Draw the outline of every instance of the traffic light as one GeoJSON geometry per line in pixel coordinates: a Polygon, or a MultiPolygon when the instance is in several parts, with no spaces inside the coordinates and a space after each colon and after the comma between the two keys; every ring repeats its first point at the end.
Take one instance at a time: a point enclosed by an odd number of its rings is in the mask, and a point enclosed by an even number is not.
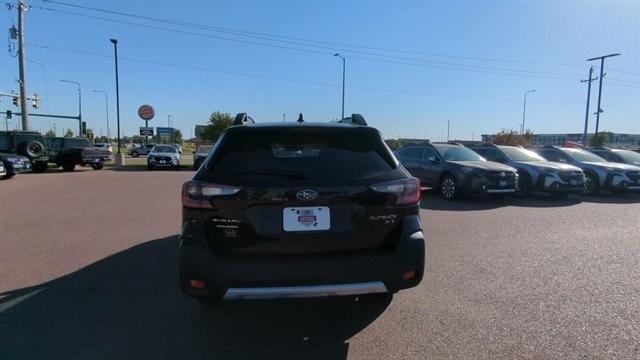
{"type": "Polygon", "coordinates": [[[86,134],[86,122],[83,121],[81,124],[82,134],[86,134]]]}
{"type": "Polygon", "coordinates": [[[40,100],[37,94],[34,94],[33,98],[32,96],[32,104],[33,108],[37,109],[39,108],[40,100]]]}
{"type": "Polygon", "coordinates": [[[11,119],[12,117],[12,112],[11,110],[7,110],[6,113],[6,119],[11,119]]]}
{"type": "Polygon", "coordinates": [[[19,106],[19,98],[20,100],[19,96],[13,96],[12,98],[12,102],[15,107],[19,106]]]}

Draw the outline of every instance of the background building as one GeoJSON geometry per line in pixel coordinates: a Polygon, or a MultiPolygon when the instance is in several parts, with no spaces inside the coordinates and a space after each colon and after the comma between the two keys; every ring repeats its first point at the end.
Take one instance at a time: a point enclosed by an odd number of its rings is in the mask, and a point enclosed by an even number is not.
{"type": "MultiPolygon", "coordinates": [[[[532,145],[564,145],[566,141],[578,143],[582,143],[583,135],[582,133],[569,133],[565,134],[534,134],[532,140],[532,145]]],[[[613,147],[628,147],[635,148],[640,147],[640,134],[634,134],[612,133],[612,136],[607,145],[613,147]]],[[[482,135],[482,142],[491,142],[496,135],[482,135]]],[[[594,135],[592,133],[587,135],[589,140],[594,135]]]]}

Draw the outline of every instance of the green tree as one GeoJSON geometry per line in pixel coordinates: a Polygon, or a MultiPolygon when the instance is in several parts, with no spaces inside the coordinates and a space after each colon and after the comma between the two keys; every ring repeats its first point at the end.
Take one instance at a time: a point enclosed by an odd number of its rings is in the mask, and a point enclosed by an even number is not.
{"type": "Polygon", "coordinates": [[[606,145],[607,143],[611,141],[612,137],[612,133],[608,131],[602,131],[595,135],[589,139],[589,145],[593,147],[602,147],[606,145]]]}
{"type": "Polygon", "coordinates": [[[55,132],[51,129],[50,129],[45,133],[45,137],[48,138],[52,138],[56,136],[55,132]]]}
{"type": "Polygon", "coordinates": [[[182,144],[183,142],[183,137],[181,132],[179,129],[175,129],[173,134],[173,138],[175,143],[182,144]]]}
{"type": "Polygon", "coordinates": [[[68,128],[65,133],[64,136],[64,137],[69,138],[74,136],[72,135],[74,135],[72,130],[68,128]]]}
{"type": "Polygon", "coordinates": [[[526,130],[524,136],[513,130],[507,130],[503,129],[493,137],[492,143],[498,145],[520,145],[525,146],[530,144],[532,140],[533,136],[533,132],[530,130],[526,130]]]}
{"type": "Polygon", "coordinates": [[[223,113],[219,111],[215,111],[210,115],[209,122],[208,126],[202,134],[202,138],[205,140],[209,140],[215,142],[226,128],[232,125],[234,118],[228,113],[223,113]]]}

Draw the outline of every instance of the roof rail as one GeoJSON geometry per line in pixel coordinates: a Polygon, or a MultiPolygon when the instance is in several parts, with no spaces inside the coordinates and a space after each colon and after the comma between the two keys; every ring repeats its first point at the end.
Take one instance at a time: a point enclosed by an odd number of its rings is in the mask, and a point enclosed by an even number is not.
{"type": "Polygon", "coordinates": [[[367,126],[367,123],[364,117],[360,114],[353,113],[350,117],[348,117],[344,118],[338,121],[338,123],[349,124],[356,125],[367,126]]]}
{"type": "Polygon", "coordinates": [[[233,125],[242,125],[251,124],[255,123],[253,119],[246,114],[248,113],[238,113],[235,118],[233,122],[233,125]]]}

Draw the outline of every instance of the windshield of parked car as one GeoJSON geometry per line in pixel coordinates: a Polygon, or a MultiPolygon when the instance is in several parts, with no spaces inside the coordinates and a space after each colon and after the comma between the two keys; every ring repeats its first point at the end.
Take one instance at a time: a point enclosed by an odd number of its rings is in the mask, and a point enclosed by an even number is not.
{"type": "Polygon", "coordinates": [[[199,146],[201,147],[197,150],[197,154],[204,155],[208,154],[209,152],[212,148],[212,146],[199,146]]]}
{"type": "Polygon", "coordinates": [[[167,145],[165,146],[155,146],[152,151],[154,152],[163,153],[175,153],[177,152],[176,148],[172,146],[167,145]]]}
{"type": "Polygon", "coordinates": [[[569,148],[563,148],[562,150],[569,156],[575,160],[581,162],[606,162],[606,160],[590,152],[581,149],[569,148]]]}
{"type": "Polygon", "coordinates": [[[501,150],[510,158],[514,161],[527,162],[546,161],[545,159],[533,151],[521,148],[513,147],[500,147],[500,151],[501,150]]]}
{"type": "Polygon", "coordinates": [[[622,158],[625,162],[630,163],[640,163],[640,153],[628,150],[613,150],[614,153],[622,158]]]}
{"type": "Polygon", "coordinates": [[[445,161],[486,161],[485,159],[473,151],[467,148],[461,146],[453,145],[438,144],[434,144],[434,146],[442,156],[445,161]]]}
{"type": "Polygon", "coordinates": [[[263,184],[284,185],[309,182],[326,185],[342,185],[346,181],[355,181],[383,174],[396,168],[396,163],[381,138],[378,132],[370,128],[344,127],[311,127],[271,128],[237,129],[226,134],[208,167],[210,171],[205,174],[207,180],[240,185],[246,184],[254,184],[257,176],[263,184]]]}

